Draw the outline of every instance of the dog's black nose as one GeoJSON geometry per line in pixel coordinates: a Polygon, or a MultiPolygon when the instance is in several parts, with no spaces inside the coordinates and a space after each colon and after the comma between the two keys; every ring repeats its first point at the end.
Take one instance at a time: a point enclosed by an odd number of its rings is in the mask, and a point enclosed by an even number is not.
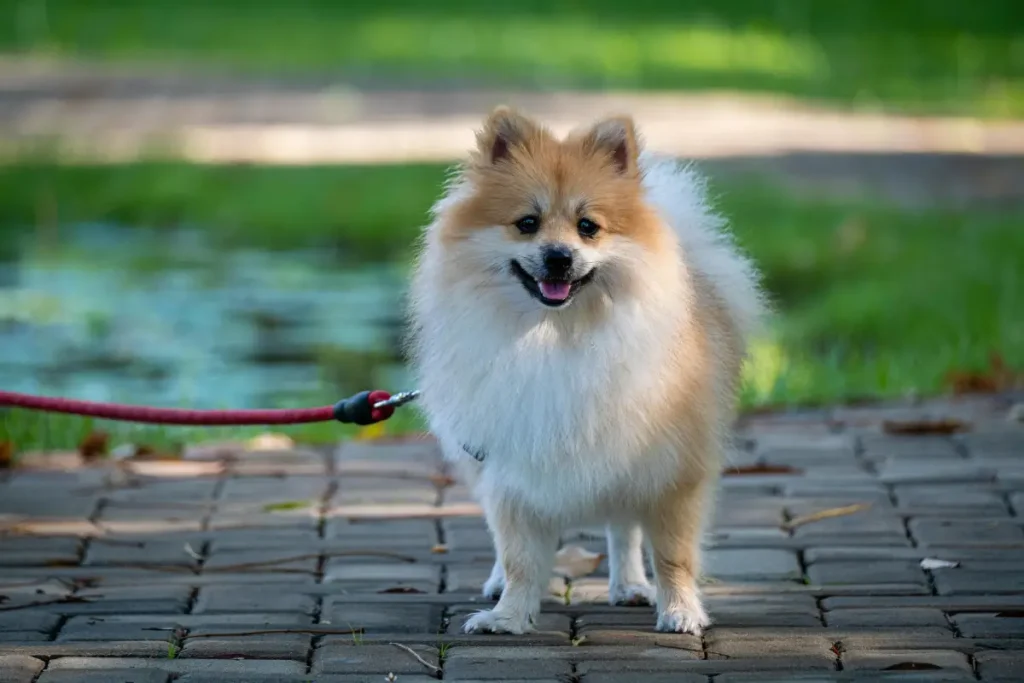
{"type": "Polygon", "coordinates": [[[543,262],[549,276],[556,278],[562,278],[567,277],[572,268],[573,262],[573,255],[571,250],[565,245],[552,245],[544,248],[543,255],[543,262]]]}

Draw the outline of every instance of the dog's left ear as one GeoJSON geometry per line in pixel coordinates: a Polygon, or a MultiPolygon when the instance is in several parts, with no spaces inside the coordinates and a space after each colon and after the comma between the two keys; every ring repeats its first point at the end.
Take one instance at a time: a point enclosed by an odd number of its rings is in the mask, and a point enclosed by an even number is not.
{"type": "Polygon", "coordinates": [[[595,152],[607,154],[618,172],[624,175],[632,175],[637,171],[638,163],[639,147],[634,123],[631,117],[623,116],[603,120],[594,125],[584,139],[584,144],[595,152]]]}

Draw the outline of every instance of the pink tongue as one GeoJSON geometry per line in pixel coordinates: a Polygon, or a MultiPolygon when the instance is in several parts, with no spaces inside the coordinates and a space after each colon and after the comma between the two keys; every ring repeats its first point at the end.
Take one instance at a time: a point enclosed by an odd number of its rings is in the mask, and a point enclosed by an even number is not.
{"type": "Polygon", "coordinates": [[[545,298],[558,301],[567,299],[569,295],[571,285],[567,282],[542,281],[539,284],[541,292],[545,298]]]}

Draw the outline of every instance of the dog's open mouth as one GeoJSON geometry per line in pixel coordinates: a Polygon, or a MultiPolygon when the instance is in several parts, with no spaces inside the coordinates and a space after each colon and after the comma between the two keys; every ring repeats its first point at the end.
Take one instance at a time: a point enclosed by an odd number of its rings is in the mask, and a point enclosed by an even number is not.
{"type": "Polygon", "coordinates": [[[511,260],[511,269],[527,291],[532,296],[546,306],[556,308],[566,305],[576,294],[580,289],[592,280],[594,271],[592,270],[582,277],[576,280],[556,280],[538,279],[529,274],[516,260],[511,260]]]}

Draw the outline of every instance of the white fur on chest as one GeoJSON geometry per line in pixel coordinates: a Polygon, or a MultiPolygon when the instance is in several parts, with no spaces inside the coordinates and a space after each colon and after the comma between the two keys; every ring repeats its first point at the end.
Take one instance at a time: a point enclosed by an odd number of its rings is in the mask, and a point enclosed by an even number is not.
{"type": "Polygon", "coordinates": [[[512,495],[538,510],[573,517],[614,512],[599,508],[628,506],[630,499],[643,500],[672,479],[679,459],[651,430],[645,419],[645,407],[658,396],[666,375],[662,362],[664,335],[635,308],[622,307],[589,334],[569,339],[564,329],[539,312],[533,320],[513,320],[475,305],[475,312],[463,311],[451,299],[420,319],[427,321],[421,337],[420,383],[428,418],[449,459],[470,458],[463,446],[485,453],[478,485],[490,494],[512,495]]]}

